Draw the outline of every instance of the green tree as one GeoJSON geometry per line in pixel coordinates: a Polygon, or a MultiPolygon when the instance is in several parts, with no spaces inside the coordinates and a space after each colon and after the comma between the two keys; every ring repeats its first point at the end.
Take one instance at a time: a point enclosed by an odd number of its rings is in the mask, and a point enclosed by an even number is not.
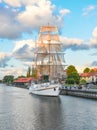
{"type": "Polygon", "coordinates": [[[19,76],[16,78],[13,79],[16,80],[19,78],[25,78],[27,76],[20,75],[22,76],[19,76]]]}
{"type": "Polygon", "coordinates": [[[74,78],[67,78],[66,81],[67,84],[74,84],[75,83],[74,78]]]}
{"type": "Polygon", "coordinates": [[[71,84],[71,83],[73,84],[77,83],[75,84],[79,84],[80,78],[80,77],[76,68],[74,67],[76,66],[71,65],[69,67],[68,65],[67,72],[67,76],[66,83],[71,84]]]}
{"type": "Polygon", "coordinates": [[[89,69],[88,67],[84,69],[83,72],[86,73],[90,72],[90,67],[89,69]]]}
{"type": "Polygon", "coordinates": [[[9,84],[13,83],[14,79],[14,76],[10,75],[6,75],[5,77],[4,75],[3,82],[9,84]]]}
{"type": "Polygon", "coordinates": [[[72,80],[73,84],[79,84],[80,78],[79,74],[77,72],[74,72],[70,73],[67,79],[68,82],[68,78],[70,80],[72,80]]]}
{"type": "Polygon", "coordinates": [[[0,83],[2,83],[2,80],[0,80],[0,83]]]}
{"type": "Polygon", "coordinates": [[[81,79],[80,82],[80,84],[84,85],[85,83],[86,85],[86,80],[85,79],[81,79]]]}
{"type": "Polygon", "coordinates": [[[31,75],[31,67],[28,67],[27,73],[27,77],[30,77],[31,75]]]}
{"type": "Polygon", "coordinates": [[[94,69],[90,69],[90,72],[93,72],[91,73],[95,72],[94,69]]]}
{"type": "Polygon", "coordinates": [[[72,73],[78,73],[75,67],[76,66],[71,65],[67,67],[67,76],[68,76],[72,73]]]}
{"type": "Polygon", "coordinates": [[[36,70],[33,66],[32,69],[32,77],[36,78],[36,70]]]}
{"type": "Polygon", "coordinates": [[[22,75],[20,76],[17,77],[19,78],[25,78],[27,76],[22,75]]]}

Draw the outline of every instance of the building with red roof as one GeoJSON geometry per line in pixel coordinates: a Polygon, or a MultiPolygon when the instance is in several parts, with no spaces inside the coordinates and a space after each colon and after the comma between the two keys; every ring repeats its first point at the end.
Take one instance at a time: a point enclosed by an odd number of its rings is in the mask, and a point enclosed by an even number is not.
{"type": "Polygon", "coordinates": [[[97,72],[97,68],[93,68],[94,71],[97,72]]]}
{"type": "Polygon", "coordinates": [[[30,85],[32,83],[30,82],[34,80],[34,78],[30,77],[27,78],[18,78],[18,79],[14,81],[14,85],[20,87],[24,87],[24,88],[30,85]]]}
{"type": "Polygon", "coordinates": [[[92,69],[94,70],[94,71],[86,73],[84,73],[80,74],[81,79],[85,79],[87,82],[88,83],[93,83],[93,82],[97,83],[97,68],[92,69]]]}

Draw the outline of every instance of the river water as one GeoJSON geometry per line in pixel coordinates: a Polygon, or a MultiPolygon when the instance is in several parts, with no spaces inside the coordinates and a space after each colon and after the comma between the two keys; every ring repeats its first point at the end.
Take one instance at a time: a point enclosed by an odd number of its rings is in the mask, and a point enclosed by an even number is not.
{"type": "Polygon", "coordinates": [[[79,98],[70,96],[60,96],[59,98],[53,97],[45,97],[33,95],[29,94],[28,90],[25,89],[8,86],[0,85],[0,130],[97,130],[97,100],[87,99],[83,98],[79,98]]]}

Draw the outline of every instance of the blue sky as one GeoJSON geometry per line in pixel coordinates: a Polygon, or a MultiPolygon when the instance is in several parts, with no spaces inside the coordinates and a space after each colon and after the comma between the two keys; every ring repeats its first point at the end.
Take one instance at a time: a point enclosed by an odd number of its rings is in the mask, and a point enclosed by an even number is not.
{"type": "Polygon", "coordinates": [[[66,64],[69,65],[74,65],[80,73],[85,67],[89,67],[92,68],[97,66],[97,1],[91,0],[57,0],[0,0],[0,78],[1,80],[4,75],[12,74],[15,76],[21,75],[25,75],[28,67],[32,64],[32,55],[34,46],[34,42],[37,37],[38,33],[37,34],[39,27],[42,25],[46,25],[48,22],[49,24],[58,26],[60,35],[60,40],[61,40],[63,44],[63,48],[66,54],[65,55],[66,64]]]}

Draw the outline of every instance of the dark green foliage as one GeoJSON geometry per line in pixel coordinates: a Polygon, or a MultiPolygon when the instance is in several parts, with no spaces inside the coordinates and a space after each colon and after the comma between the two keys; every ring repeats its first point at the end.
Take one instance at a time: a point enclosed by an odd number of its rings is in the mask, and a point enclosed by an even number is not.
{"type": "Polygon", "coordinates": [[[35,68],[34,67],[30,68],[32,67],[28,67],[27,73],[27,77],[32,77],[36,78],[37,76],[37,72],[35,68]]]}
{"type": "Polygon", "coordinates": [[[22,76],[19,76],[16,78],[13,79],[16,80],[20,78],[25,78],[27,76],[20,75],[22,76]]]}
{"type": "Polygon", "coordinates": [[[66,83],[71,84],[79,84],[80,78],[80,77],[75,67],[76,66],[71,65],[69,67],[68,65],[67,72],[67,76],[66,83]]]}
{"type": "Polygon", "coordinates": [[[2,80],[0,80],[0,83],[2,83],[2,80]]]}
{"type": "Polygon", "coordinates": [[[31,77],[31,68],[29,66],[27,72],[27,77],[31,77]]]}
{"type": "Polygon", "coordinates": [[[90,71],[91,73],[95,72],[92,68],[90,71]]]}
{"type": "Polygon", "coordinates": [[[71,83],[74,84],[79,84],[80,78],[79,74],[76,72],[71,72],[67,78],[66,83],[71,84],[71,83]]]}
{"type": "Polygon", "coordinates": [[[67,71],[67,75],[68,77],[71,73],[75,72],[74,73],[76,72],[77,74],[77,71],[75,67],[76,66],[71,65],[69,66],[68,66],[67,71]]]}
{"type": "Polygon", "coordinates": [[[73,78],[67,78],[66,80],[66,84],[74,84],[75,82],[73,78]]]}
{"type": "Polygon", "coordinates": [[[5,77],[4,75],[3,82],[4,83],[8,83],[9,84],[13,83],[14,79],[14,76],[10,75],[6,75],[5,77]]]}
{"type": "Polygon", "coordinates": [[[30,76],[36,78],[37,74],[36,70],[33,66],[32,71],[32,75],[30,76]]]}
{"type": "Polygon", "coordinates": [[[87,80],[84,79],[80,80],[80,84],[84,85],[85,83],[86,85],[86,81],[87,80]]]}
{"type": "Polygon", "coordinates": [[[48,82],[49,80],[49,76],[48,75],[44,75],[43,74],[42,79],[44,82],[48,82]]]}
{"type": "Polygon", "coordinates": [[[90,68],[86,67],[88,68],[85,68],[83,72],[86,73],[90,72],[90,68]]]}
{"type": "Polygon", "coordinates": [[[25,78],[27,76],[22,75],[20,76],[17,77],[19,78],[25,78]]]}

